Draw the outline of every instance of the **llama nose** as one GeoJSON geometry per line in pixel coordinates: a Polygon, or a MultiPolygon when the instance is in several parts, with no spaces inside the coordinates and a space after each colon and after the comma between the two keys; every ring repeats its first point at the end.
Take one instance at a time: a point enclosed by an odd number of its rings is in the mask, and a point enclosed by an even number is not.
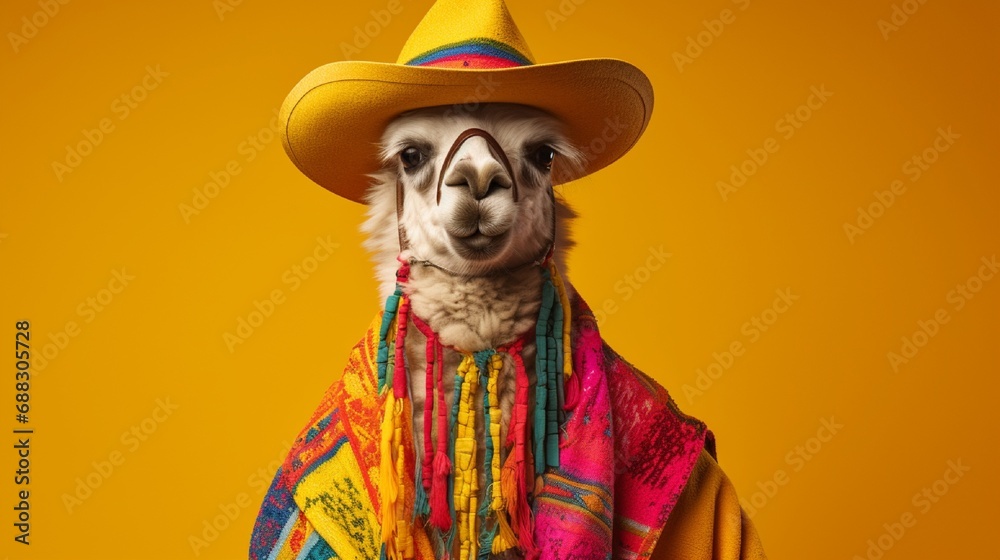
{"type": "Polygon", "coordinates": [[[491,153],[485,141],[480,138],[471,138],[461,147],[444,179],[444,185],[451,187],[467,187],[475,200],[480,200],[502,189],[509,189],[512,185],[512,179],[503,166],[491,153]]]}

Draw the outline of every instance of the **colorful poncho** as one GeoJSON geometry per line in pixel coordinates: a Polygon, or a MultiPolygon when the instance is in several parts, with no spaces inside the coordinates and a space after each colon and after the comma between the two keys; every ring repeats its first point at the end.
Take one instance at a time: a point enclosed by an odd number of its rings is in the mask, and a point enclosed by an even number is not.
{"type": "MultiPolygon", "coordinates": [[[[714,439],[703,423],[680,412],[664,389],[615,353],[600,337],[593,314],[578,295],[569,299],[572,321],[570,331],[573,376],[566,390],[575,394],[564,415],[558,440],[558,466],[547,466],[541,474],[540,490],[529,499],[536,553],[541,559],[648,558],[703,449],[714,455],[714,439]]],[[[408,400],[398,401],[404,421],[396,430],[396,437],[382,438],[383,411],[392,390],[379,391],[379,347],[382,313],[352,351],[342,378],[331,386],[275,476],[260,509],[251,540],[250,559],[297,558],[318,560],[332,558],[377,559],[385,555],[382,519],[394,519],[397,525],[394,535],[395,552],[402,557],[426,560],[435,557],[423,518],[415,514],[415,488],[419,487],[408,400]],[[394,485],[399,495],[393,495],[396,513],[386,518],[383,508],[383,439],[401,445],[394,469],[405,484],[394,485]]],[[[477,558],[488,558],[489,547],[480,547],[477,558]]]]}

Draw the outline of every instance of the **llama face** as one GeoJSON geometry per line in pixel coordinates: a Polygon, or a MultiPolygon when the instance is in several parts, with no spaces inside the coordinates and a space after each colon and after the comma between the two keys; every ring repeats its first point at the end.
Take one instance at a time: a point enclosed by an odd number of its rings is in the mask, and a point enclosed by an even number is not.
{"type": "Polygon", "coordinates": [[[451,106],[422,109],[401,115],[388,126],[382,138],[382,156],[385,166],[369,198],[374,209],[380,200],[387,207],[387,183],[402,186],[402,210],[400,221],[411,255],[464,275],[486,275],[539,260],[553,241],[554,210],[551,175],[553,165],[575,165],[580,155],[561,134],[559,121],[543,111],[518,105],[485,104],[473,112],[451,106]]]}

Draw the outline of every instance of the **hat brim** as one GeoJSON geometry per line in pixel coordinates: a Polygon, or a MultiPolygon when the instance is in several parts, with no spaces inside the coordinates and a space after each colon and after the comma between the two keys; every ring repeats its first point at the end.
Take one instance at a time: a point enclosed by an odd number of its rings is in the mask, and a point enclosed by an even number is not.
{"type": "Polygon", "coordinates": [[[378,157],[378,143],[389,121],[404,112],[418,108],[454,105],[457,113],[485,103],[517,103],[545,110],[563,122],[568,139],[585,153],[582,170],[553,170],[554,183],[564,183],[591,174],[617,160],[636,143],[650,120],[653,102],[652,87],[647,77],[633,65],[616,59],[587,59],[566,62],[489,70],[473,70],[411,66],[359,61],[334,62],[315,69],[300,81],[285,99],[279,114],[284,148],[297,167],[317,184],[352,201],[361,202],[371,181],[367,176],[382,167],[378,157]]]}

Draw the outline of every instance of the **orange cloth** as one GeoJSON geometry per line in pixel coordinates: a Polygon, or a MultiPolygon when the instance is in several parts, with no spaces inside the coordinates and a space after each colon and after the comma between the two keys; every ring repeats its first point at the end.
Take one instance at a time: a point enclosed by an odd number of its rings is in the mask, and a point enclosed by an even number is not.
{"type": "Polygon", "coordinates": [[[740,506],[735,488],[716,461],[707,451],[702,451],[689,480],[666,524],[650,560],[767,560],[754,525],[740,506]]]}

